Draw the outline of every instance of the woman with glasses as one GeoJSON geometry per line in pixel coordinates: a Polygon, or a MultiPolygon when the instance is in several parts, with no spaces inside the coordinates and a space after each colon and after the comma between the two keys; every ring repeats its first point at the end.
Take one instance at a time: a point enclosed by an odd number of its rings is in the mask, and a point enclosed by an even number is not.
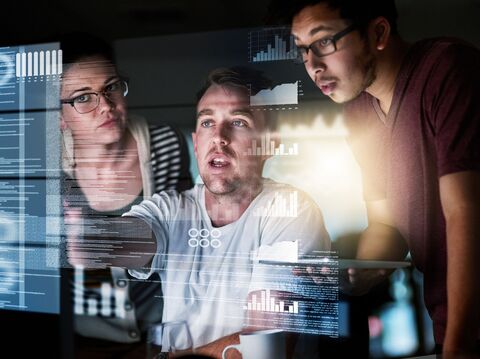
{"type": "MultiPolygon", "coordinates": [[[[75,34],[67,37],[61,44],[64,62],[61,92],[61,126],[63,141],[63,151],[62,158],[65,177],[63,188],[66,224],[82,223],[83,235],[93,228],[99,217],[119,216],[144,199],[156,192],[168,189],[185,190],[191,186],[188,155],[183,138],[169,126],[159,125],[148,125],[144,119],[130,115],[127,110],[128,83],[119,73],[115,65],[111,48],[102,41],[89,35],[75,34]]],[[[77,357],[142,357],[144,346],[142,339],[149,323],[160,321],[162,312],[161,287],[159,281],[142,282],[131,278],[125,269],[113,267],[106,269],[90,270],[74,267],[73,284],[76,340],[75,349],[77,357]]],[[[108,250],[108,244],[94,244],[92,250],[108,250]]]]}

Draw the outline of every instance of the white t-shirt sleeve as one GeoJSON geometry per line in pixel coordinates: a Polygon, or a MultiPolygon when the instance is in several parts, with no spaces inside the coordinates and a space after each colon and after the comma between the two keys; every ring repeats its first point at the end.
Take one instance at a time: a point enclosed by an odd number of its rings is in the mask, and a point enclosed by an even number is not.
{"type": "Polygon", "coordinates": [[[144,200],[140,204],[132,206],[132,208],[127,212],[122,215],[125,216],[129,216],[141,219],[148,223],[151,228],[156,240],[156,250],[151,263],[147,264],[145,267],[137,269],[129,269],[128,272],[134,277],[140,279],[147,279],[156,271],[162,269],[165,263],[165,256],[168,246],[168,223],[172,209],[172,197],[166,192],[162,192],[154,195],[151,199],[144,200]]]}
{"type": "MultiPolygon", "coordinates": [[[[286,242],[297,242],[298,251],[295,257],[300,258],[305,255],[310,254],[316,251],[328,252],[331,248],[331,243],[330,238],[324,224],[323,216],[318,206],[308,195],[303,192],[298,190],[297,215],[293,217],[268,216],[264,218],[264,224],[260,244],[259,252],[262,252],[262,247],[268,246],[267,250],[275,252],[275,248],[284,248],[291,251],[296,246],[278,246],[279,243],[286,242]]],[[[291,267],[280,267],[255,263],[253,269],[253,280],[248,291],[253,291],[265,289],[271,289],[287,291],[289,287],[288,283],[290,278],[294,278],[291,272],[291,267]]],[[[293,253],[278,253],[278,258],[273,258],[269,256],[268,260],[276,260],[283,261],[287,257],[291,257],[293,253]]]]}
{"type": "Polygon", "coordinates": [[[285,241],[298,241],[298,257],[306,254],[310,254],[314,251],[329,251],[331,247],[331,243],[330,238],[324,224],[323,215],[317,204],[306,194],[303,191],[297,190],[297,215],[293,217],[268,216],[264,219],[265,223],[261,239],[260,245],[271,245],[285,241]]]}

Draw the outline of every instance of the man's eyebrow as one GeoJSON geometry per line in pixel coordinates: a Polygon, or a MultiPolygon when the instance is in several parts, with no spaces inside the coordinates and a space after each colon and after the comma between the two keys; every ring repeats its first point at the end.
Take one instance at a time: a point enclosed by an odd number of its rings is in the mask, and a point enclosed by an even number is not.
{"type": "MultiPolygon", "coordinates": [[[[312,36],[322,31],[330,31],[335,30],[333,27],[325,25],[320,25],[314,28],[309,31],[309,35],[312,36]]],[[[294,34],[292,34],[295,40],[300,40],[298,36],[294,34]]]]}
{"type": "Polygon", "coordinates": [[[204,109],[200,111],[197,114],[197,119],[202,116],[206,116],[213,115],[213,111],[210,109],[204,109]]]}
{"type": "Polygon", "coordinates": [[[242,115],[247,117],[253,120],[254,118],[252,110],[248,108],[244,108],[246,109],[236,109],[232,111],[231,112],[232,115],[242,115]]]}
{"type": "Polygon", "coordinates": [[[312,36],[318,33],[318,32],[325,31],[331,31],[335,29],[330,26],[322,25],[320,25],[310,30],[309,34],[312,36]]]}

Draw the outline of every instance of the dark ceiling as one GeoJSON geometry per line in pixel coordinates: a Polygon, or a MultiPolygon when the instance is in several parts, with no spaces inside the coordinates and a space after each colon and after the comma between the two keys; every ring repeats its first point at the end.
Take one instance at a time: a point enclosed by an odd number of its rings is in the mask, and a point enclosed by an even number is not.
{"type": "MultiPolygon", "coordinates": [[[[2,27],[0,34],[0,46],[36,43],[58,39],[61,34],[76,31],[88,32],[109,40],[229,29],[264,26],[270,0],[73,0],[8,0],[3,2],[0,8],[0,16],[2,27]]],[[[399,22],[401,33],[408,40],[442,35],[457,36],[468,40],[480,46],[480,31],[478,27],[478,18],[480,14],[480,0],[395,0],[399,11],[399,22]]]]}
{"type": "Polygon", "coordinates": [[[1,5],[1,14],[2,30],[0,34],[0,45],[8,45],[39,42],[55,39],[60,34],[73,31],[88,31],[109,40],[170,34],[259,26],[263,26],[269,0],[244,0],[240,1],[220,0],[197,1],[193,0],[95,0],[63,1],[59,0],[45,1],[9,1],[1,5]]]}

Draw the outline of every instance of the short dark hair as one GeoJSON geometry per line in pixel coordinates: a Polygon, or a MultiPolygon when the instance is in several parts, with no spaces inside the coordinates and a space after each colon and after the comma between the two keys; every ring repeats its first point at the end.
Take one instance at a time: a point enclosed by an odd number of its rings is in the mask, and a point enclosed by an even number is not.
{"type": "Polygon", "coordinates": [[[269,16],[267,20],[270,24],[274,23],[291,24],[294,17],[303,9],[308,6],[313,6],[319,4],[324,4],[333,10],[339,10],[341,18],[346,20],[356,25],[361,32],[364,33],[370,21],[378,17],[383,16],[389,21],[393,35],[397,33],[397,19],[398,15],[394,0],[272,0],[269,6],[269,16]]]}
{"type": "MultiPolygon", "coordinates": [[[[247,95],[254,96],[261,90],[270,89],[273,87],[273,82],[261,71],[246,67],[233,67],[229,68],[219,68],[214,70],[209,73],[203,86],[197,93],[197,103],[199,102],[209,88],[214,85],[224,86],[243,89],[247,95]]],[[[271,130],[275,130],[277,126],[277,118],[276,111],[268,109],[264,111],[266,123],[266,127],[271,130]]]]}
{"type": "Polygon", "coordinates": [[[273,85],[272,80],[266,77],[263,72],[247,67],[242,67],[223,68],[218,68],[213,70],[209,73],[203,86],[197,93],[197,102],[201,99],[207,90],[213,85],[228,86],[242,88],[246,90],[252,96],[264,89],[271,89],[273,85]]]}
{"type": "Polygon", "coordinates": [[[62,50],[63,62],[66,66],[77,62],[85,58],[94,57],[101,57],[115,66],[115,58],[113,49],[109,43],[103,39],[87,33],[81,32],[72,32],[61,36],[60,41],[60,49],[62,50]]]}

